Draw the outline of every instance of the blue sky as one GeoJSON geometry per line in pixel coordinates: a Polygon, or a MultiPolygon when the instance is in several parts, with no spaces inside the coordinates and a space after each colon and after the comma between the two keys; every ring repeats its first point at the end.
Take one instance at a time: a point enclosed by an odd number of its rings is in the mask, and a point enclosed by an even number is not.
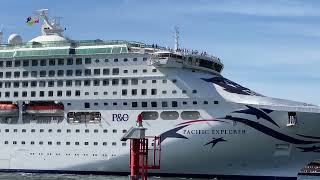
{"type": "Polygon", "coordinates": [[[227,1],[219,0],[201,0],[197,1],[167,0],[156,1],[150,0],[116,0],[112,1],[94,0],[87,1],[73,0],[56,0],[52,1],[38,0],[27,1],[17,0],[2,0],[0,12],[0,24],[4,26],[5,40],[10,33],[19,33],[26,42],[40,33],[40,25],[30,27],[25,24],[25,19],[32,14],[35,9],[48,8],[51,16],[62,16],[62,25],[67,28],[65,35],[73,39],[119,39],[141,41],[147,43],[156,43],[163,46],[173,46],[173,29],[176,24],[180,27],[181,37],[181,46],[190,49],[204,50],[221,58],[225,66],[223,75],[232,80],[265,95],[275,97],[311,103],[320,105],[320,74],[318,70],[320,66],[320,1],[312,0],[307,1],[289,0],[231,0],[227,1]]]}

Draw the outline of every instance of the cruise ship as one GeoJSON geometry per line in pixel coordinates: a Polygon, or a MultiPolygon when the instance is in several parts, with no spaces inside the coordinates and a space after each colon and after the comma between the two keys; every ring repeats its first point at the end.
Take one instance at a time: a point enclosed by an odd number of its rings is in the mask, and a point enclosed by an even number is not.
{"type": "Polygon", "coordinates": [[[41,29],[42,34],[25,43],[20,36],[13,33],[8,39],[8,43],[0,46],[0,171],[15,172],[83,173],[112,174],[128,174],[129,143],[120,140],[130,127],[135,126],[137,116],[141,114],[147,135],[161,137],[161,168],[150,173],[167,176],[183,176],[202,177],[206,176],[265,177],[287,177],[296,178],[299,170],[314,160],[320,158],[320,108],[315,105],[268,97],[253,91],[226,78],[221,74],[224,66],[220,59],[202,51],[179,49],[179,35],[177,31],[175,47],[169,48],[137,42],[118,40],[104,41],[99,39],[93,40],[72,40],[63,36],[63,29],[58,20],[49,19],[48,10],[40,10],[36,12],[42,22],[41,29]]]}

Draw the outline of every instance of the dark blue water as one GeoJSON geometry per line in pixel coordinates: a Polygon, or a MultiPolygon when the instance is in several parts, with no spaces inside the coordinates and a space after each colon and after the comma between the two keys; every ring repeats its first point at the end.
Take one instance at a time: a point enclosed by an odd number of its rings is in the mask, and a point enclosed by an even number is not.
{"type": "MultiPolygon", "coordinates": [[[[80,175],[60,174],[48,174],[28,173],[0,173],[0,180],[126,180],[130,179],[126,176],[109,176],[89,175],[80,175]]],[[[188,178],[172,178],[152,177],[147,178],[150,180],[204,180],[206,179],[188,178]]],[[[297,178],[299,179],[297,180],[320,180],[320,176],[301,176],[297,178]]],[[[214,180],[228,180],[226,179],[220,179],[214,178],[214,180]]]]}

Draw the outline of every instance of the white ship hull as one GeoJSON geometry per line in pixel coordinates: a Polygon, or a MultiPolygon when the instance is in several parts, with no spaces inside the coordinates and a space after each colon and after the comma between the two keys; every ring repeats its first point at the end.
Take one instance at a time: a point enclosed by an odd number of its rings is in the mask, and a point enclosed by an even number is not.
{"type": "Polygon", "coordinates": [[[18,108],[12,117],[9,112],[2,111],[0,127],[0,171],[53,172],[100,173],[129,173],[129,142],[119,141],[124,133],[134,125],[138,115],[145,112],[144,123],[148,135],[161,137],[161,169],[150,172],[165,175],[196,175],[254,176],[277,177],[296,177],[301,168],[314,160],[320,158],[320,107],[312,105],[262,96],[225,78],[220,74],[223,68],[220,59],[197,51],[190,53],[154,46],[149,46],[142,43],[123,41],[70,41],[62,36],[63,28],[56,22],[51,24],[48,20],[46,10],[39,10],[39,15],[45,20],[42,29],[43,35],[35,38],[27,44],[21,44],[21,38],[15,35],[8,46],[4,45],[0,47],[0,103],[5,106],[15,104],[18,108]]]}

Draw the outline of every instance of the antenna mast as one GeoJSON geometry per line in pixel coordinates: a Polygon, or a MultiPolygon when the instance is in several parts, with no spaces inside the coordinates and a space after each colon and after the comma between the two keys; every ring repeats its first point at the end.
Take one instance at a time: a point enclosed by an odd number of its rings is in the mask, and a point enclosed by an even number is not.
{"type": "Polygon", "coordinates": [[[179,47],[179,27],[177,26],[175,26],[175,45],[174,50],[177,51],[178,51],[179,47]]]}
{"type": "Polygon", "coordinates": [[[42,34],[45,35],[57,35],[62,36],[62,31],[63,33],[64,29],[60,27],[60,21],[61,17],[54,18],[52,22],[49,21],[48,14],[48,9],[40,9],[35,12],[44,22],[44,24],[42,26],[42,34]]]}
{"type": "Polygon", "coordinates": [[[0,44],[2,44],[3,34],[3,26],[1,26],[0,33],[0,44]]]}
{"type": "Polygon", "coordinates": [[[0,44],[2,44],[3,32],[1,28],[0,33],[0,44]]]}

